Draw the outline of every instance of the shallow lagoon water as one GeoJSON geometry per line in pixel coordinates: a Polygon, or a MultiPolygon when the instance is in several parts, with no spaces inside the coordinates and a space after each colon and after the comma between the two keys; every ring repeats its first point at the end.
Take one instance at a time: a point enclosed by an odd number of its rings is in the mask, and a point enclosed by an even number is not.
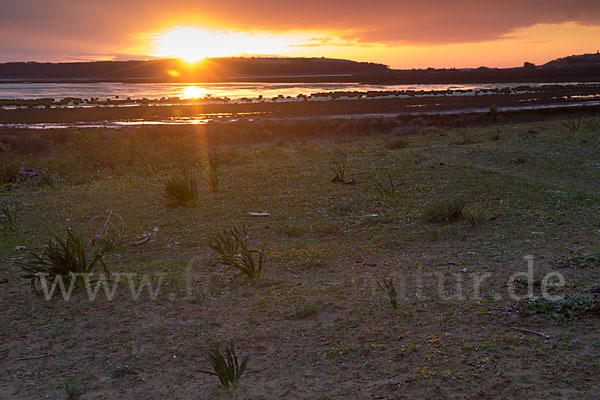
{"type": "MultiPolygon", "coordinates": [[[[527,86],[535,88],[554,84],[552,83],[502,83],[480,84],[419,84],[397,85],[371,85],[352,83],[241,83],[234,82],[216,83],[130,83],[106,82],[108,83],[6,83],[0,84],[0,99],[16,99],[31,100],[45,98],[50,98],[57,100],[71,97],[83,99],[98,98],[102,100],[111,99],[154,99],[178,97],[182,99],[187,99],[211,97],[226,97],[233,100],[245,98],[255,98],[262,96],[267,99],[279,96],[288,97],[295,97],[301,94],[308,95],[325,92],[351,92],[420,90],[427,91],[464,90],[513,88],[527,86]]],[[[560,83],[560,85],[569,85],[575,83],[560,83]]]]}

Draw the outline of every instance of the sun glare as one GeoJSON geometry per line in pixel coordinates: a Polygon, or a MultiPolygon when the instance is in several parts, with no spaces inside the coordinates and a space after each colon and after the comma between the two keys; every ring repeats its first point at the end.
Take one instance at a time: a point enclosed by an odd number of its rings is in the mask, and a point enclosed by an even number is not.
{"type": "Polygon", "coordinates": [[[185,88],[184,88],[182,93],[182,97],[185,99],[197,99],[202,97],[205,96],[210,93],[209,91],[203,88],[200,88],[196,86],[189,86],[185,88]]]}
{"type": "Polygon", "coordinates": [[[189,27],[177,27],[169,31],[158,35],[153,39],[154,56],[161,57],[176,57],[188,62],[196,62],[208,57],[220,57],[247,54],[276,54],[285,49],[288,44],[281,38],[268,35],[262,35],[238,32],[219,31],[215,32],[189,27]]]}

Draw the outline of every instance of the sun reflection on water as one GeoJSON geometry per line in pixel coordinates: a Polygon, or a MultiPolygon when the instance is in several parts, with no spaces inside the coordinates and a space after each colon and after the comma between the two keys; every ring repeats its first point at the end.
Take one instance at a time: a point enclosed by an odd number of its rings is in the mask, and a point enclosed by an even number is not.
{"type": "Polygon", "coordinates": [[[181,98],[186,99],[196,99],[205,97],[211,93],[205,88],[203,88],[196,86],[188,86],[183,89],[181,98]]]}

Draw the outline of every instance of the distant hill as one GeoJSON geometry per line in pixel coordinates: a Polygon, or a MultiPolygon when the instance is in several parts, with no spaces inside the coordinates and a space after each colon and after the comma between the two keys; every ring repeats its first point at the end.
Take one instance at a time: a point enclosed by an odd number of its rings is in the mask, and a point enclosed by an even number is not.
{"type": "Polygon", "coordinates": [[[192,81],[215,80],[233,78],[308,76],[343,75],[384,73],[389,70],[386,65],[337,59],[319,58],[213,58],[194,64],[187,63],[180,60],[166,59],[147,61],[117,61],[54,63],[18,62],[0,64],[0,80],[133,80],[156,81],[192,81]]]}
{"type": "Polygon", "coordinates": [[[0,82],[72,82],[83,81],[100,82],[104,81],[135,82],[301,82],[309,83],[342,82],[377,84],[436,84],[547,82],[600,82],[600,54],[585,54],[560,58],[539,66],[526,62],[522,67],[502,68],[433,69],[393,70],[382,64],[323,58],[243,58],[239,57],[206,59],[194,64],[174,59],[164,59],[145,61],[115,61],[56,63],[18,62],[0,64],[0,82]]]}
{"type": "Polygon", "coordinates": [[[600,52],[596,52],[598,53],[592,54],[574,55],[566,57],[553,60],[541,66],[543,68],[563,69],[567,68],[580,67],[600,67],[600,52]]]}

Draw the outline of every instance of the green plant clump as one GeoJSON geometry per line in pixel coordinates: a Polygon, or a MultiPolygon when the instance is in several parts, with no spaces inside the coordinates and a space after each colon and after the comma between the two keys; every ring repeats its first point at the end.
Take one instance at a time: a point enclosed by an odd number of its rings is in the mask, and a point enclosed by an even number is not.
{"type": "Polygon", "coordinates": [[[18,204],[9,205],[9,204],[4,203],[0,205],[0,221],[11,230],[17,230],[17,218],[20,211],[20,205],[18,204]]]}
{"type": "Polygon", "coordinates": [[[220,185],[220,181],[217,169],[215,165],[210,165],[204,172],[202,179],[211,192],[216,192],[220,185]]]}
{"type": "Polygon", "coordinates": [[[36,281],[40,280],[40,274],[46,274],[46,279],[52,282],[59,276],[68,283],[77,278],[76,274],[91,273],[96,265],[100,264],[106,273],[109,273],[103,261],[101,252],[96,249],[86,249],[85,242],[82,235],[76,235],[71,230],[67,230],[66,240],[56,236],[54,240],[50,240],[48,245],[42,254],[30,253],[30,260],[23,262],[18,262],[24,272],[23,278],[31,281],[32,288],[35,288],[36,281]]]}
{"type": "Polygon", "coordinates": [[[219,348],[215,347],[209,350],[206,355],[208,360],[212,367],[213,371],[203,370],[199,372],[219,377],[218,378],[224,389],[230,394],[239,382],[247,366],[249,360],[249,356],[246,356],[240,363],[234,349],[233,345],[229,344],[225,350],[225,355],[221,354],[219,348]]]}
{"type": "Polygon", "coordinates": [[[192,206],[197,204],[199,193],[198,182],[196,178],[192,175],[188,169],[185,169],[177,175],[172,177],[165,183],[164,190],[164,196],[168,204],[172,206],[192,206]]]}
{"type": "Polygon", "coordinates": [[[383,182],[375,181],[375,188],[378,194],[384,199],[393,202],[397,201],[398,192],[397,194],[396,188],[392,176],[388,174],[387,177],[387,182],[383,182]]]}
{"type": "Polygon", "coordinates": [[[245,228],[234,227],[218,233],[209,240],[208,245],[217,255],[214,264],[236,269],[250,280],[253,281],[260,279],[264,262],[264,249],[252,249],[248,247],[248,235],[245,228]]]}
{"type": "Polygon", "coordinates": [[[39,175],[40,181],[43,184],[47,185],[50,189],[55,190],[57,189],[57,183],[55,175],[50,172],[47,168],[44,168],[39,171],[39,175]]]}
{"type": "Polygon", "coordinates": [[[464,215],[464,209],[467,203],[465,199],[461,198],[452,198],[432,202],[426,205],[421,214],[422,219],[428,222],[447,222],[461,219],[464,215]]]}
{"type": "Polygon", "coordinates": [[[345,182],[345,178],[347,161],[347,157],[345,153],[338,150],[334,155],[332,159],[330,170],[335,174],[334,181],[345,182]]]}

